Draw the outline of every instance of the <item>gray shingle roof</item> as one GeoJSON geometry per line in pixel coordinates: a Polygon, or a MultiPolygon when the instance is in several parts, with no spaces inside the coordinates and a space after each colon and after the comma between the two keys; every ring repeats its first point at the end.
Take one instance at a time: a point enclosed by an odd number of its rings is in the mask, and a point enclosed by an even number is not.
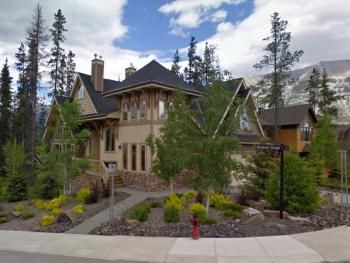
{"type": "MultiPolygon", "coordinates": [[[[279,109],[278,114],[278,121],[277,125],[281,126],[292,125],[296,125],[300,124],[303,120],[308,111],[311,115],[315,122],[317,122],[317,118],[310,105],[306,104],[302,104],[300,105],[296,105],[286,106],[282,108],[279,109]]],[[[259,114],[259,119],[262,125],[265,126],[270,126],[274,125],[274,109],[263,109],[259,114]]]]}
{"type": "Polygon", "coordinates": [[[152,59],[152,61],[121,82],[118,86],[109,91],[104,92],[105,95],[112,93],[114,91],[119,91],[128,89],[134,87],[151,83],[165,85],[174,88],[178,87],[188,91],[194,92],[200,94],[201,92],[197,89],[188,83],[166,68],[156,61],[152,59]]]}
{"type": "MultiPolygon", "coordinates": [[[[91,76],[83,73],[78,73],[96,109],[98,115],[99,114],[108,114],[115,111],[116,109],[115,101],[112,99],[103,97],[101,92],[95,90],[95,89],[92,82],[91,81],[91,76]]],[[[117,87],[121,84],[119,83],[121,82],[108,79],[104,79],[104,91],[109,91],[117,87]]]]}

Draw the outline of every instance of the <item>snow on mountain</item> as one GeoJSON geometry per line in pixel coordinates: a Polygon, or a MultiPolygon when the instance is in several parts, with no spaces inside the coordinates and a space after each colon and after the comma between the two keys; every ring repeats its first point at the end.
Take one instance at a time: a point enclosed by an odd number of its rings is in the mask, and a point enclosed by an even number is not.
{"type": "MultiPolygon", "coordinates": [[[[337,121],[339,123],[350,123],[350,60],[338,60],[334,61],[322,61],[315,65],[310,66],[292,71],[292,77],[295,81],[293,85],[287,86],[284,93],[285,97],[285,104],[298,104],[305,103],[307,98],[305,88],[307,86],[308,80],[312,70],[314,67],[318,68],[322,73],[324,68],[328,75],[330,88],[336,91],[337,94],[344,96],[344,99],[338,102],[337,104],[339,111],[339,115],[337,121]]],[[[257,82],[263,77],[261,76],[255,76],[251,77],[247,77],[246,80],[248,86],[256,86],[257,82]]],[[[255,95],[260,91],[253,88],[255,95]]]]}

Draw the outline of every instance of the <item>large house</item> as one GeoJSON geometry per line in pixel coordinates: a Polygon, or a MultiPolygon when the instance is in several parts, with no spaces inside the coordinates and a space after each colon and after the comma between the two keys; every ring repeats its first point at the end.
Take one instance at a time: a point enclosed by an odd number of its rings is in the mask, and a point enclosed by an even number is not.
{"type": "MultiPolygon", "coordinates": [[[[132,66],[125,69],[125,78],[122,82],[104,79],[104,61],[96,58],[92,60],[91,75],[78,73],[69,99],[78,102],[81,107],[85,127],[89,129],[91,134],[87,145],[82,154],[91,158],[91,167],[87,174],[93,176],[100,177],[106,185],[109,179],[108,170],[108,163],[116,163],[118,170],[116,181],[121,184],[152,190],[164,187],[163,183],[151,173],[152,161],[153,157],[149,148],[145,142],[147,137],[152,134],[157,136],[167,117],[166,104],[170,102],[176,88],[180,88],[186,96],[189,104],[195,99],[203,95],[202,91],[192,86],[154,60],[138,70],[132,66]]],[[[249,90],[246,86],[244,79],[235,79],[229,83],[232,94],[232,102],[239,98],[240,103],[235,115],[239,119],[240,127],[237,136],[243,148],[246,152],[254,151],[255,145],[264,134],[261,126],[257,117],[257,110],[249,90]]],[[[45,133],[45,138],[58,148],[63,143],[59,139],[59,126],[53,134],[45,133]]],[[[64,98],[56,97],[52,104],[59,104],[63,102],[64,98]]],[[[47,128],[56,124],[50,122],[50,114],[47,123],[47,128]]],[[[222,117],[223,122],[226,116],[222,117]]],[[[232,103],[226,107],[231,107],[232,103]]]]}
{"type": "Polygon", "coordinates": [[[272,143],[288,145],[293,150],[301,154],[307,154],[310,150],[310,145],[316,129],[317,118],[311,106],[307,104],[302,104],[300,105],[291,105],[278,109],[277,117],[277,121],[276,123],[278,128],[275,132],[275,113],[274,109],[263,109],[259,110],[259,116],[260,122],[266,135],[272,139],[272,143]]]}

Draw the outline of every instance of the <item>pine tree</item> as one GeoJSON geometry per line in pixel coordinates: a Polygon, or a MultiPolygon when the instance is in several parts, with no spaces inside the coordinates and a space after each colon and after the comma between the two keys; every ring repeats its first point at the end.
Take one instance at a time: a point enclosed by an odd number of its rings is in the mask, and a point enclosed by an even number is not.
{"type": "Polygon", "coordinates": [[[206,42],[203,56],[202,67],[202,72],[201,77],[202,81],[201,81],[204,86],[210,85],[211,84],[216,80],[222,79],[221,69],[218,57],[216,55],[216,46],[212,45],[210,45],[206,42]]]}
{"type": "Polygon", "coordinates": [[[196,86],[200,84],[201,70],[201,65],[202,61],[201,57],[196,54],[197,45],[197,41],[196,41],[194,36],[191,36],[190,42],[187,55],[188,57],[188,66],[184,69],[185,77],[188,82],[194,86],[196,86]]]}
{"type": "Polygon", "coordinates": [[[12,100],[11,93],[11,86],[12,78],[9,71],[8,61],[7,59],[1,71],[0,82],[0,127],[1,125],[0,134],[0,170],[1,172],[0,177],[3,173],[3,167],[5,159],[3,152],[3,148],[4,146],[11,136],[10,130],[11,126],[10,122],[11,120],[11,98],[12,100]]]}
{"type": "Polygon", "coordinates": [[[254,68],[259,70],[266,69],[270,69],[271,73],[265,75],[263,79],[259,84],[262,88],[261,93],[266,96],[265,100],[267,104],[275,110],[274,125],[275,130],[277,130],[278,118],[278,110],[284,103],[284,99],[283,95],[284,89],[290,80],[290,74],[292,66],[298,61],[304,52],[302,50],[290,51],[291,32],[286,32],[288,21],[282,20],[276,11],[271,17],[271,26],[270,35],[262,40],[269,42],[264,49],[266,53],[261,61],[254,65],[254,68]]]}
{"type": "Polygon", "coordinates": [[[320,93],[319,106],[320,112],[324,115],[330,115],[336,117],[338,113],[338,110],[334,105],[337,101],[344,98],[343,96],[337,95],[336,96],[336,92],[330,89],[328,84],[329,80],[325,68],[322,75],[321,84],[321,89],[320,93]]]}
{"type": "Polygon", "coordinates": [[[43,136],[45,129],[45,124],[47,113],[47,112],[44,101],[42,100],[39,105],[40,105],[40,109],[38,123],[38,140],[41,140],[43,136]]]}
{"type": "Polygon", "coordinates": [[[317,68],[313,68],[309,78],[307,87],[305,89],[308,95],[308,99],[307,100],[309,104],[316,113],[316,107],[318,104],[319,96],[320,90],[319,92],[320,86],[320,73],[318,69],[317,68]]]}
{"type": "Polygon", "coordinates": [[[76,65],[74,61],[75,54],[70,50],[68,53],[67,57],[66,80],[66,94],[64,94],[68,97],[70,94],[73,86],[75,74],[76,65]]]}
{"type": "MultiPolygon", "coordinates": [[[[43,49],[48,39],[45,29],[43,16],[41,6],[38,4],[35,10],[31,27],[28,29],[27,38],[28,53],[27,54],[27,63],[25,73],[28,79],[29,96],[30,104],[29,108],[30,116],[30,123],[29,127],[25,127],[28,131],[29,138],[25,140],[26,144],[26,150],[28,154],[28,159],[33,161],[35,153],[35,145],[37,132],[36,131],[37,94],[37,91],[41,77],[39,66],[40,66],[45,54],[43,49]]],[[[29,176],[33,175],[32,174],[32,166],[28,167],[29,176]]]]}
{"type": "Polygon", "coordinates": [[[55,95],[57,94],[64,95],[64,90],[63,86],[64,84],[64,74],[65,70],[62,66],[62,61],[64,54],[64,49],[62,48],[62,44],[65,40],[64,32],[66,31],[65,26],[66,20],[60,8],[57,12],[54,16],[54,22],[50,31],[53,43],[53,46],[51,50],[51,58],[49,61],[49,66],[51,69],[50,73],[52,89],[52,93],[55,95]]]}
{"type": "Polygon", "coordinates": [[[180,77],[181,75],[180,70],[181,66],[179,65],[180,59],[179,52],[178,54],[178,49],[176,49],[176,51],[174,55],[173,63],[171,67],[171,71],[175,73],[176,75],[180,77]]]}

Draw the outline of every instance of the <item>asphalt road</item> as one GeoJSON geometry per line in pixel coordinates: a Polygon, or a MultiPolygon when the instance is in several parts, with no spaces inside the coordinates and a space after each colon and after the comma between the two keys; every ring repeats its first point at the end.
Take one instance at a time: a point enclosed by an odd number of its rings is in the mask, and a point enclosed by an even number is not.
{"type": "Polygon", "coordinates": [[[119,261],[121,260],[114,261],[95,259],[88,259],[84,258],[72,257],[52,255],[48,255],[33,253],[18,252],[10,251],[4,251],[0,250],[0,263],[143,263],[139,261],[119,261]]]}

